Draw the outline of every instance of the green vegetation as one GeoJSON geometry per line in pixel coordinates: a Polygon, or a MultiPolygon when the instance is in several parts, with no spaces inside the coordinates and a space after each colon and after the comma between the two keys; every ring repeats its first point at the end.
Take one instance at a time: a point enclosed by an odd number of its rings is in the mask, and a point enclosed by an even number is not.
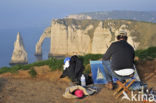
{"type": "Polygon", "coordinates": [[[58,70],[56,69],[61,70],[62,70],[63,64],[64,59],[61,59],[51,58],[48,60],[49,64],[48,62],[50,69],[51,67],[52,72],[54,70],[58,70]]]}
{"type": "Polygon", "coordinates": [[[54,58],[50,58],[50,59],[42,61],[31,63],[33,64],[21,65],[17,65],[10,67],[2,67],[0,70],[0,74],[3,73],[9,72],[14,73],[15,73],[19,70],[29,70],[33,68],[35,66],[39,66],[48,65],[51,69],[51,71],[58,69],[62,69],[63,61],[63,59],[56,60],[58,59],[54,58]]]}
{"type": "Polygon", "coordinates": [[[29,73],[33,78],[36,77],[37,73],[32,67],[29,71],[29,73]]]}
{"type": "Polygon", "coordinates": [[[16,73],[17,71],[21,69],[22,65],[16,65],[10,68],[11,67],[2,67],[0,70],[0,74],[3,73],[9,72],[12,73],[16,73]]]}
{"type": "Polygon", "coordinates": [[[80,58],[83,62],[84,66],[87,66],[88,65],[90,60],[98,60],[102,58],[102,54],[88,54],[84,56],[79,56],[80,58]]]}
{"type": "MultiPolygon", "coordinates": [[[[61,59],[51,58],[50,59],[42,61],[36,62],[31,64],[23,65],[17,65],[10,67],[2,67],[0,70],[0,74],[8,72],[13,73],[17,73],[19,69],[20,70],[29,70],[30,75],[33,77],[35,77],[37,74],[35,70],[32,68],[35,66],[39,66],[48,65],[51,69],[51,71],[56,70],[62,70],[63,66],[63,60],[65,59],[61,59]]],[[[150,48],[143,50],[137,50],[136,52],[136,56],[139,57],[140,60],[154,60],[152,59],[156,58],[156,47],[150,47],[150,48]]],[[[85,71],[83,72],[88,73],[90,73],[91,72],[89,62],[91,60],[98,60],[102,58],[102,54],[86,54],[88,55],[80,56],[78,57],[82,60],[85,67],[85,71]]]]}
{"type": "Polygon", "coordinates": [[[150,47],[150,48],[143,50],[137,50],[136,52],[136,56],[140,57],[139,58],[139,59],[144,60],[154,60],[152,59],[156,58],[156,47],[150,47]]]}
{"type": "Polygon", "coordinates": [[[89,64],[86,66],[85,67],[84,73],[87,74],[91,73],[91,66],[89,64]]]}
{"type": "MultiPolygon", "coordinates": [[[[8,72],[15,73],[17,73],[18,70],[30,70],[29,72],[32,76],[36,75],[35,72],[36,71],[32,68],[35,66],[39,66],[48,65],[51,69],[51,71],[58,70],[62,70],[63,64],[63,60],[65,59],[61,59],[51,58],[50,59],[42,61],[31,63],[33,64],[21,65],[17,65],[10,67],[2,67],[0,70],[0,74],[8,72]]],[[[89,60],[97,60],[101,58],[103,56],[100,54],[90,54],[83,56],[79,56],[83,61],[85,67],[87,64],[89,64],[89,60]]]]}

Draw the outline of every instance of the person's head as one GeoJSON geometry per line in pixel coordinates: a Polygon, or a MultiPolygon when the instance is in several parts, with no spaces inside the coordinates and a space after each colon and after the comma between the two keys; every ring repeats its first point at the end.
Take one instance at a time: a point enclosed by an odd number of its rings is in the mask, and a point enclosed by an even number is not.
{"type": "Polygon", "coordinates": [[[127,41],[128,36],[127,38],[127,32],[123,31],[121,31],[120,31],[118,36],[117,34],[117,40],[123,40],[127,41]]]}

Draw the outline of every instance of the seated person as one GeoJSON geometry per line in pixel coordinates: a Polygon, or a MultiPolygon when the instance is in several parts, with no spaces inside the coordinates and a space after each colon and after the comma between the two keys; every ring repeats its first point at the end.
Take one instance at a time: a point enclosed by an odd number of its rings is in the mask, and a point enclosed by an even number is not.
{"type": "Polygon", "coordinates": [[[118,41],[112,43],[106,52],[103,57],[103,61],[106,60],[110,60],[111,62],[111,69],[104,70],[106,71],[106,77],[109,82],[108,81],[107,87],[110,89],[114,88],[113,87],[112,82],[113,78],[116,78],[120,80],[121,81],[129,78],[134,72],[134,66],[133,68],[135,54],[134,49],[127,41],[127,33],[124,31],[120,31],[118,37],[117,35],[117,39],[118,41]]]}

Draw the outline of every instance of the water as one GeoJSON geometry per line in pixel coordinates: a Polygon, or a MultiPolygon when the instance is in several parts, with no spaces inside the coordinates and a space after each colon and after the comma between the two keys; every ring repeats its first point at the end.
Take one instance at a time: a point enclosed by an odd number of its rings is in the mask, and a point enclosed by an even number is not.
{"type": "MultiPolygon", "coordinates": [[[[0,28],[0,68],[5,66],[9,66],[9,63],[11,59],[12,54],[14,47],[14,43],[16,40],[17,32],[20,32],[21,36],[22,36],[25,48],[28,54],[28,63],[31,63],[37,61],[37,58],[34,56],[35,52],[35,46],[41,35],[46,27],[40,27],[36,28],[29,28],[19,29],[15,29],[1,30],[0,28]]],[[[42,57],[43,60],[48,59],[48,55],[50,48],[50,39],[45,39],[42,48],[43,46],[42,51],[43,49],[42,54],[43,52],[42,57]]]]}

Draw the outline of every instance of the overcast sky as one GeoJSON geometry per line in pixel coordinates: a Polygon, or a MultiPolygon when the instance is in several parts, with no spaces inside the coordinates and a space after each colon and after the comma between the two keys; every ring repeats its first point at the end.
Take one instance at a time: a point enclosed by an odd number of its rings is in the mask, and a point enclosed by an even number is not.
{"type": "Polygon", "coordinates": [[[70,14],[80,13],[83,12],[102,11],[120,10],[124,10],[143,11],[156,11],[156,0],[0,0],[0,29],[8,29],[32,27],[41,27],[50,25],[52,19],[55,18],[61,18],[66,16],[70,14]]]}

